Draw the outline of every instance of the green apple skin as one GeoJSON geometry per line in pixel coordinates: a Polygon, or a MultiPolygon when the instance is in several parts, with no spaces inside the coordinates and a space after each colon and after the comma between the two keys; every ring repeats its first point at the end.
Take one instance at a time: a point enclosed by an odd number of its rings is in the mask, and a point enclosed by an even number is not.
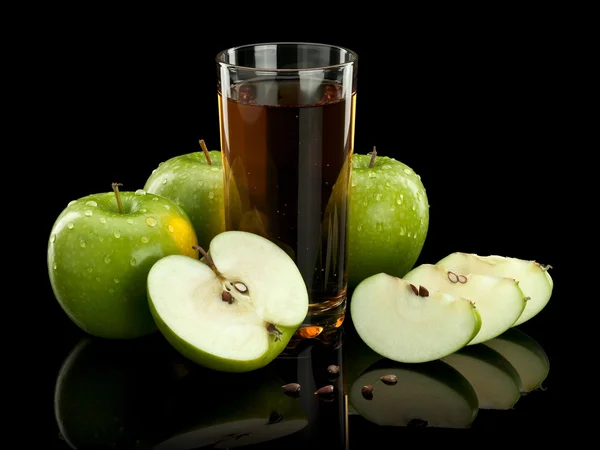
{"type": "Polygon", "coordinates": [[[207,248],[213,237],[225,230],[223,178],[221,151],[209,151],[211,162],[210,166],[203,152],[195,152],[174,157],[162,163],[155,169],[146,182],[144,189],[148,192],[168,198],[178,204],[188,215],[194,227],[200,247],[207,248]]]}
{"type": "Polygon", "coordinates": [[[419,257],[425,241],[429,225],[429,204],[425,189],[419,175],[404,163],[389,157],[377,156],[372,167],[369,169],[370,155],[354,154],[349,198],[348,233],[348,287],[354,287],[363,280],[372,275],[383,272],[400,278],[413,267],[419,257]]]}
{"type": "Polygon", "coordinates": [[[149,301],[150,311],[161,333],[172,346],[182,355],[189,360],[201,366],[218,371],[235,373],[250,372],[266,366],[273,360],[280,355],[287,345],[299,326],[289,327],[278,325],[278,328],[282,333],[280,340],[273,343],[269,349],[261,358],[240,362],[241,361],[228,360],[208,353],[182,340],[160,317],[155,308],[149,290],[147,294],[149,301]]]}
{"type": "Polygon", "coordinates": [[[161,425],[156,423],[171,386],[178,382],[169,371],[169,365],[165,359],[169,354],[156,346],[154,336],[142,340],[114,341],[86,336],[78,342],[62,364],[55,383],[54,400],[54,414],[60,433],[72,449],[128,448],[135,449],[149,448],[159,436],[155,431],[161,425]]]}
{"type": "Polygon", "coordinates": [[[60,213],[51,230],[48,246],[47,261],[50,281],[55,297],[65,312],[75,324],[90,335],[111,339],[131,339],[153,333],[157,328],[149,309],[146,292],[146,278],[151,267],[158,259],[171,254],[180,254],[198,258],[198,252],[191,247],[197,244],[195,232],[186,213],[172,201],[140,190],[135,192],[120,192],[123,208],[123,215],[118,210],[116,198],[113,192],[102,193],[86,196],[72,202],[60,213]]]}

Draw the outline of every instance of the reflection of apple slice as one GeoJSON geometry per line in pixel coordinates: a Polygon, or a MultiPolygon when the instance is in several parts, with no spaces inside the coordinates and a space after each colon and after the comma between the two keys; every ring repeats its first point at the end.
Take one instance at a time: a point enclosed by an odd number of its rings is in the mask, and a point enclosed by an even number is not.
{"type": "Polygon", "coordinates": [[[485,345],[493,349],[499,353],[512,364],[519,374],[522,381],[523,392],[527,393],[541,387],[542,383],[546,378],[549,372],[549,360],[542,346],[536,341],[520,330],[514,328],[504,333],[500,336],[485,343],[485,345]]]}
{"type": "Polygon", "coordinates": [[[471,302],[461,297],[437,291],[432,292],[427,296],[419,296],[408,281],[382,273],[366,278],[358,285],[353,293],[350,304],[352,320],[357,333],[366,344],[377,353],[392,360],[402,362],[422,362],[431,361],[455,352],[473,339],[481,325],[481,319],[471,302]]]}
{"type": "Polygon", "coordinates": [[[442,359],[442,360],[456,369],[470,382],[477,394],[480,409],[491,409],[502,410],[511,409],[519,399],[521,395],[521,381],[519,375],[513,366],[497,352],[483,345],[477,345],[464,348],[442,359]]]}
{"type": "Polygon", "coordinates": [[[511,278],[516,280],[524,294],[529,299],[523,312],[513,326],[517,326],[538,314],[547,304],[551,296],[553,288],[553,281],[548,271],[549,266],[544,266],[534,261],[506,257],[494,255],[488,256],[481,256],[474,254],[457,252],[449,255],[436,263],[459,273],[476,273],[511,278]]]}
{"type": "Polygon", "coordinates": [[[297,432],[309,425],[299,399],[285,395],[282,391],[282,382],[276,377],[264,371],[241,375],[200,370],[191,374],[182,381],[171,400],[166,419],[166,427],[172,431],[154,450],[189,450],[209,446],[213,448],[232,448],[256,444],[274,440],[297,432]],[[214,396],[214,392],[219,392],[218,396],[214,396]]]}
{"type": "Polygon", "coordinates": [[[475,392],[467,380],[457,371],[442,361],[435,361],[419,364],[398,364],[387,359],[383,359],[371,367],[352,384],[349,395],[349,401],[355,411],[367,420],[381,426],[409,426],[417,424],[422,426],[452,428],[465,428],[471,425],[478,412],[478,400],[475,392]],[[380,378],[391,374],[396,375],[398,382],[394,385],[385,385],[380,378]],[[373,386],[372,399],[363,398],[362,388],[367,385],[373,386]]]}
{"type": "Polygon", "coordinates": [[[306,315],[308,308],[308,296],[305,283],[293,260],[282,250],[270,241],[255,234],[229,230],[218,235],[210,243],[209,264],[184,256],[172,258],[167,256],[155,263],[148,275],[148,293],[150,308],[160,331],[181,354],[199,364],[217,370],[235,372],[249,371],[265,366],[281,353],[306,315]]]}
{"type": "Polygon", "coordinates": [[[482,324],[478,333],[468,345],[474,345],[496,337],[511,327],[519,317],[524,310],[526,301],[522,291],[514,279],[479,274],[455,273],[440,265],[423,264],[414,268],[402,278],[417,286],[422,285],[430,291],[440,291],[466,298],[472,301],[481,316],[482,324]]]}

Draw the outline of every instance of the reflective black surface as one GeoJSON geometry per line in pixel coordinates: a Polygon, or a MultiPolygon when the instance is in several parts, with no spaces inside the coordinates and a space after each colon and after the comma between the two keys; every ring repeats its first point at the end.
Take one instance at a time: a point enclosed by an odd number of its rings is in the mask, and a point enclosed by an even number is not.
{"type": "Polygon", "coordinates": [[[62,348],[53,355],[61,359],[58,370],[45,383],[55,387],[44,403],[47,423],[54,431],[48,444],[51,448],[188,450],[203,448],[294,449],[312,448],[335,449],[362,449],[379,442],[431,439],[459,441],[490,432],[500,439],[522,432],[538,435],[540,441],[551,437],[553,430],[548,427],[557,411],[558,380],[552,357],[525,323],[490,342],[468,347],[442,360],[419,364],[401,364],[388,360],[373,352],[360,340],[348,318],[343,327],[326,344],[316,340],[305,340],[290,354],[283,354],[265,368],[244,374],[221,373],[206,369],[188,361],[176,352],[159,333],[133,341],[109,341],[88,336],[65,321],[62,348]],[[286,392],[281,386],[296,382],[301,386],[297,393],[286,392]],[[318,388],[333,385],[332,394],[315,394],[318,388]],[[385,375],[395,375],[395,384],[384,383],[380,378],[385,375]],[[374,387],[370,396],[361,392],[365,384],[374,387]],[[340,368],[339,374],[332,374],[328,368],[333,365],[340,368]]]}

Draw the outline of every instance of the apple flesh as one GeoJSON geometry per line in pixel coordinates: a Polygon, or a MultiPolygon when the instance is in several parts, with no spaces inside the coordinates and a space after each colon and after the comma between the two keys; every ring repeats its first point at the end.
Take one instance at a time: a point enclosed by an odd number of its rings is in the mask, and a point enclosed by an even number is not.
{"type": "Polygon", "coordinates": [[[353,383],[349,393],[349,401],[354,411],[369,421],[381,426],[423,426],[445,428],[469,428],[478,414],[478,398],[472,386],[460,373],[440,360],[421,364],[400,364],[384,359],[367,370],[353,383]],[[394,385],[385,385],[380,377],[391,374],[396,375],[398,382],[394,385]],[[372,398],[367,399],[362,394],[362,388],[367,385],[373,386],[372,398]]]}
{"type": "Polygon", "coordinates": [[[48,243],[47,260],[50,282],[57,301],[68,316],[77,326],[89,334],[108,339],[132,339],[155,332],[157,328],[149,310],[146,292],[146,280],[151,266],[162,257],[174,254],[197,257],[198,253],[192,247],[197,244],[195,232],[185,212],[171,200],[139,190],[135,192],[119,192],[119,202],[114,191],[86,196],[70,203],[60,214],[53,225],[48,243]]]}
{"type": "Polygon", "coordinates": [[[413,267],[421,252],[426,238],[429,224],[429,204],[425,189],[419,175],[407,165],[395,159],[383,156],[376,156],[371,164],[372,155],[353,155],[350,189],[348,200],[349,206],[347,234],[348,270],[348,286],[353,287],[370,276],[383,272],[393,276],[401,277],[413,267]]]}
{"type": "Polygon", "coordinates": [[[223,179],[221,151],[208,151],[205,153],[201,151],[177,156],[160,163],[147,180],[144,187],[147,192],[165,197],[175,202],[187,213],[194,227],[200,247],[206,248],[214,237],[225,230],[223,179]]]}
{"type": "Polygon", "coordinates": [[[473,387],[477,395],[480,409],[508,410],[513,408],[521,396],[521,389],[522,383],[519,375],[515,368],[499,353],[482,344],[480,345],[466,347],[450,355],[446,356],[442,360],[460,372],[469,382],[473,387]]]}
{"type": "Polygon", "coordinates": [[[238,231],[227,231],[218,235],[211,241],[209,251],[205,253],[205,262],[187,257],[175,255],[161,259],[151,269],[148,275],[148,295],[151,312],[161,332],[182,355],[199,364],[219,371],[240,372],[251,371],[266,365],[281,353],[294,333],[305,318],[308,310],[308,295],[305,283],[294,261],[281,249],[269,240],[254,234],[238,231]]]}
{"type": "Polygon", "coordinates": [[[467,299],[454,295],[437,291],[431,292],[426,296],[415,293],[416,287],[412,286],[408,281],[382,273],[368,278],[359,284],[352,295],[350,306],[353,323],[358,334],[365,343],[377,353],[394,361],[412,363],[431,361],[448,355],[463,347],[472,340],[481,327],[481,318],[472,303],[467,299]]]}
{"type": "Polygon", "coordinates": [[[454,272],[440,265],[422,264],[405,275],[403,279],[415,285],[422,285],[430,291],[439,291],[463,297],[473,302],[479,313],[482,321],[481,328],[475,337],[467,345],[474,345],[491,339],[501,334],[512,326],[524,310],[526,302],[525,297],[514,279],[470,273],[454,272]]]}
{"type": "Polygon", "coordinates": [[[527,393],[533,391],[541,387],[543,382],[548,376],[550,366],[548,357],[543,348],[539,343],[525,333],[516,328],[512,328],[500,336],[485,343],[485,345],[498,352],[514,366],[522,381],[522,392],[527,393]]]}
{"type": "Polygon", "coordinates": [[[517,326],[537,315],[549,302],[553,288],[553,280],[548,272],[549,266],[544,266],[534,261],[495,255],[487,256],[480,256],[472,253],[454,252],[441,260],[437,263],[459,273],[477,273],[515,279],[528,300],[525,309],[513,326],[517,326]]]}

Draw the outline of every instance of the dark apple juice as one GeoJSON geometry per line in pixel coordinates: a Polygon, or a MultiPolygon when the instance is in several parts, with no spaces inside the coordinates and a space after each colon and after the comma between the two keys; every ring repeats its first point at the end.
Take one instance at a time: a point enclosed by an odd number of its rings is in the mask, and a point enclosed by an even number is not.
{"type": "Polygon", "coordinates": [[[305,281],[309,293],[310,307],[303,333],[318,335],[326,327],[338,327],[343,321],[346,302],[347,275],[346,270],[346,228],[348,209],[348,194],[354,139],[355,93],[344,94],[342,86],[338,83],[312,79],[261,79],[242,82],[232,86],[228,97],[219,92],[219,105],[225,186],[225,217],[227,229],[248,231],[265,237],[276,243],[294,259],[305,281]]]}

